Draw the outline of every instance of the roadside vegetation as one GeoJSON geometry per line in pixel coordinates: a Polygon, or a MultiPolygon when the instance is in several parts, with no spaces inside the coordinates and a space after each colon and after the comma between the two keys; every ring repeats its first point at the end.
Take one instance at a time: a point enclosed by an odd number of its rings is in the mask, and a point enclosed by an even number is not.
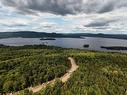
{"type": "Polygon", "coordinates": [[[2,93],[7,92],[5,93],[13,92],[25,89],[25,88],[35,86],[51,80],[55,78],[55,77],[59,77],[66,73],[69,67],[67,57],[62,55],[61,54],[61,50],[59,49],[56,50],[54,47],[48,47],[50,48],[43,46],[25,46],[23,47],[5,47],[0,48],[0,92],[2,93]]]}
{"type": "Polygon", "coordinates": [[[12,47],[0,48],[0,91],[3,92],[8,92],[21,90],[23,91],[20,91],[19,95],[127,95],[127,54],[117,53],[98,52],[82,50],[74,49],[66,49],[54,47],[40,46],[25,46],[23,47],[12,47]],[[59,80],[56,81],[55,85],[51,86],[50,85],[40,91],[40,92],[36,93],[32,93],[32,92],[24,88],[26,88],[30,86],[34,86],[40,84],[44,82],[63,75],[68,70],[70,66],[69,66],[67,58],[69,56],[73,57],[76,61],[76,62],[79,67],[73,74],[69,80],[65,83],[63,83],[59,80]]]}

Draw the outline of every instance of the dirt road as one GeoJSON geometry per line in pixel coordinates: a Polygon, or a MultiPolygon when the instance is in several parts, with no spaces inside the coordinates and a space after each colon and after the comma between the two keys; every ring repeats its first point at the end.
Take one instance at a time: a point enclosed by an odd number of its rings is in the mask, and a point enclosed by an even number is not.
{"type": "Polygon", "coordinates": [[[78,65],[77,67],[75,60],[71,57],[67,58],[69,59],[71,63],[71,67],[69,71],[63,76],[59,79],[64,83],[67,82],[70,77],[71,77],[72,73],[78,69],[78,65]]]}
{"type": "MultiPolygon", "coordinates": [[[[61,77],[57,79],[59,79],[64,83],[68,81],[69,77],[70,78],[74,71],[75,71],[79,68],[78,67],[76,64],[75,60],[71,57],[69,57],[68,60],[70,60],[71,66],[71,67],[66,74],[65,74],[61,77]]],[[[52,80],[37,86],[33,87],[29,87],[28,89],[34,93],[38,92],[43,89],[48,85],[53,85],[54,84],[56,79],[54,79],[52,80]]],[[[15,95],[18,93],[13,93],[15,94],[6,94],[9,95],[15,95]]]]}
{"type": "MultiPolygon", "coordinates": [[[[69,57],[68,60],[70,60],[71,64],[71,68],[69,69],[67,73],[60,78],[57,79],[60,79],[63,83],[67,82],[73,72],[77,70],[78,66],[76,64],[75,60],[71,57],[69,57]]],[[[35,93],[46,87],[47,85],[54,84],[55,83],[55,79],[50,81],[49,81],[45,83],[44,83],[41,85],[34,87],[29,88],[29,90],[33,91],[33,93],[35,93]]]]}

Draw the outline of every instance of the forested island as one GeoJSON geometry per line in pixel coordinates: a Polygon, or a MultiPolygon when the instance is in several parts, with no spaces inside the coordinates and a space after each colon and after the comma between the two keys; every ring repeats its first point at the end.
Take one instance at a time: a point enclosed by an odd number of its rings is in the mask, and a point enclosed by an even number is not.
{"type": "Polygon", "coordinates": [[[24,46],[20,46],[16,47],[8,46],[0,47],[0,93],[1,95],[7,93],[14,93],[18,91],[19,91],[17,95],[126,95],[127,91],[127,54],[118,53],[96,52],[84,50],[74,49],[66,49],[57,47],[40,45],[35,45],[31,46],[28,45],[24,46]],[[59,80],[56,81],[54,85],[50,86],[50,85],[38,92],[34,93],[33,92],[28,90],[27,88],[36,86],[42,84],[51,80],[62,76],[67,72],[70,67],[68,57],[71,57],[75,59],[76,63],[79,67],[71,76],[69,80],[65,83],[63,83],[59,80]]]}
{"type": "Polygon", "coordinates": [[[84,48],[88,48],[89,46],[89,44],[87,44],[83,45],[84,48]]]}
{"type": "Polygon", "coordinates": [[[55,38],[49,37],[45,37],[43,38],[39,39],[41,40],[57,40],[55,38]]]}
{"type": "Polygon", "coordinates": [[[127,50],[127,47],[121,46],[102,46],[100,47],[108,50],[127,50]]]}

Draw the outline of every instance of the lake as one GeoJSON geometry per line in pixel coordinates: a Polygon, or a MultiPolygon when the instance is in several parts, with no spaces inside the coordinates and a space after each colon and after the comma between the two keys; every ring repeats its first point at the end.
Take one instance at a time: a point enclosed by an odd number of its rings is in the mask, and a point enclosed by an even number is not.
{"type": "Polygon", "coordinates": [[[86,49],[90,50],[105,51],[118,52],[122,52],[127,53],[127,50],[110,50],[102,49],[101,46],[126,46],[127,48],[127,40],[119,39],[104,38],[90,37],[85,37],[84,39],[82,38],[56,38],[56,40],[40,40],[40,38],[10,38],[0,39],[0,44],[2,44],[12,46],[16,46],[31,45],[45,44],[48,45],[61,47],[66,48],[71,48],[86,49]],[[86,44],[89,44],[89,48],[85,48],[82,46],[86,44]]]}

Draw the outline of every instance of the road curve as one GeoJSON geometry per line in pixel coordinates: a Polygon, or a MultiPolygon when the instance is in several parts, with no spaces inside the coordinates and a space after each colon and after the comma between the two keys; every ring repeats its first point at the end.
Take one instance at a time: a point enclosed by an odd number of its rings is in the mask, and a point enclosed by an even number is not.
{"type": "Polygon", "coordinates": [[[78,69],[78,66],[75,61],[72,57],[69,57],[68,60],[70,60],[71,64],[71,67],[66,74],[61,77],[60,79],[63,83],[67,82],[70,77],[71,77],[72,73],[78,69]]]}
{"type": "MultiPolygon", "coordinates": [[[[72,57],[68,57],[68,61],[69,60],[71,64],[71,68],[67,71],[68,72],[61,77],[56,79],[58,79],[60,79],[63,83],[67,82],[69,78],[70,78],[73,73],[73,72],[77,70],[79,66],[77,65],[75,61],[72,57]]],[[[53,85],[55,82],[56,78],[55,80],[54,78],[53,80],[46,82],[40,85],[34,87],[30,87],[28,88],[30,92],[31,91],[34,93],[38,92],[43,89],[48,85],[53,85]]],[[[13,93],[9,94],[5,94],[8,95],[16,95],[19,93],[17,92],[15,93],[11,94],[13,93]]]]}

